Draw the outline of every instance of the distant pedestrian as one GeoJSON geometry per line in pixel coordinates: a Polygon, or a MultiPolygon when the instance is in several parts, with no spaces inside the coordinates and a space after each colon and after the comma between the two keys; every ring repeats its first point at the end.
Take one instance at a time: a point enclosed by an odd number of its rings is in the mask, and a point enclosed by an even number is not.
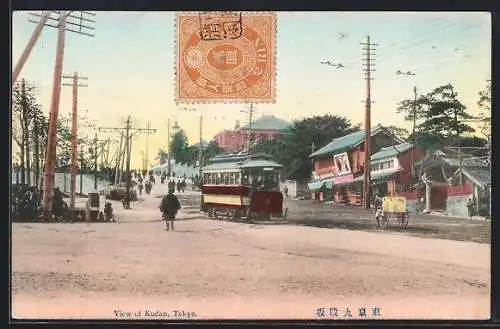
{"type": "Polygon", "coordinates": [[[168,193],[162,200],[160,205],[160,209],[162,213],[162,219],[166,221],[166,231],[174,230],[174,222],[176,214],[180,210],[181,206],[179,201],[176,195],[174,195],[174,189],[169,188],[168,193]]]}
{"type": "Polygon", "coordinates": [[[374,199],[373,204],[375,211],[375,216],[377,223],[377,227],[381,226],[380,225],[380,219],[383,215],[383,199],[378,195],[380,194],[376,194],[374,199]]]}
{"type": "Polygon", "coordinates": [[[287,199],[288,197],[288,188],[285,184],[284,190],[283,191],[287,199]]]}
{"type": "Polygon", "coordinates": [[[469,219],[470,217],[471,219],[474,214],[474,202],[473,204],[472,199],[469,199],[466,206],[467,206],[468,212],[469,219]]]}
{"type": "Polygon", "coordinates": [[[142,183],[139,183],[138,185],[138,189],[141,196],[142,194],[143,187],[142,183]]]}

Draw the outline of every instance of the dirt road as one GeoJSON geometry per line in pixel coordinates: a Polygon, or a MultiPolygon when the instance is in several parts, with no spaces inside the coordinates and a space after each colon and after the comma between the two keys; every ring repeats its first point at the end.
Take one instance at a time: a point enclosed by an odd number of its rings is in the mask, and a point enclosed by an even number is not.
{"type": "Polygon", "coordinates": [[[201,219],[194,203],[183,209],[174,232],[163,232],[157,207],[160,200],[152,197],[133,204],[134,209],[126,212],[116,205],[118,224],[13,224],[12,274],[13,316],[19,318],[145,318],[178,319],[237,318],[284,319],[414,318],[437,319],[451,318],[472,319],[489,318],[490,273],[490,246],[486,244],[434,239],[425,239],[403,235],[288,225],[253,225],[201,219]],[[353,317],[347,316],[347,307],[353,317]]]}

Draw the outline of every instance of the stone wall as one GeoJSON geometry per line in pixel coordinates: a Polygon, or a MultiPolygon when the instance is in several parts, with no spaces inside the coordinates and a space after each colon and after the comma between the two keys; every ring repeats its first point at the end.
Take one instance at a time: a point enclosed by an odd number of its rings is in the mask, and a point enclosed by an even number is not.
{"type": "Polygon", "coordinates": [[[447,199],[446,206],[446,212],[448,216],[453,217],[458,217],[467,218],[469,217],[468,213],[467,204],[468,200],[473,198],[473,194],[469,194],[465,195],[448,197],[447,199]]]}

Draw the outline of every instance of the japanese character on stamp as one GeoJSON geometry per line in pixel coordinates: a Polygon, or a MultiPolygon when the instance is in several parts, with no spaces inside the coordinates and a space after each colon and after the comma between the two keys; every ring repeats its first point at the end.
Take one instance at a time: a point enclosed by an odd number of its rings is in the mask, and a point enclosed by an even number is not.
{"type": "Polygon", "coordinates": [[[176,18],[176,78],[175,97],[177,103],[231,103],[239,102],[270,103],[275,102],[276,84],[275,46],[276,30],[276,14],[267,12],[251,13],[209,12],[207,13],[177,13],[176,18]]]}

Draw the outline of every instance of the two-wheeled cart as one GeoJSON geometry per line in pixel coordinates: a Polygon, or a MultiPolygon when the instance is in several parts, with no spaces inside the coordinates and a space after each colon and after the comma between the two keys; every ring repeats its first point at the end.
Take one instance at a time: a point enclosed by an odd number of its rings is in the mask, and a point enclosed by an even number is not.
{"type": "Polygon", "coordinates": [[[381,228],[388,228],[390,219],[396,219],[397,223],[400,228],[406,228],[408,224],[409,220],[409,213],[407,210],[407,201],[405,197],[396,196],[384,197],[382,207],[382,214],[379,216],[377,216],[377,226],[381,228]]]}

